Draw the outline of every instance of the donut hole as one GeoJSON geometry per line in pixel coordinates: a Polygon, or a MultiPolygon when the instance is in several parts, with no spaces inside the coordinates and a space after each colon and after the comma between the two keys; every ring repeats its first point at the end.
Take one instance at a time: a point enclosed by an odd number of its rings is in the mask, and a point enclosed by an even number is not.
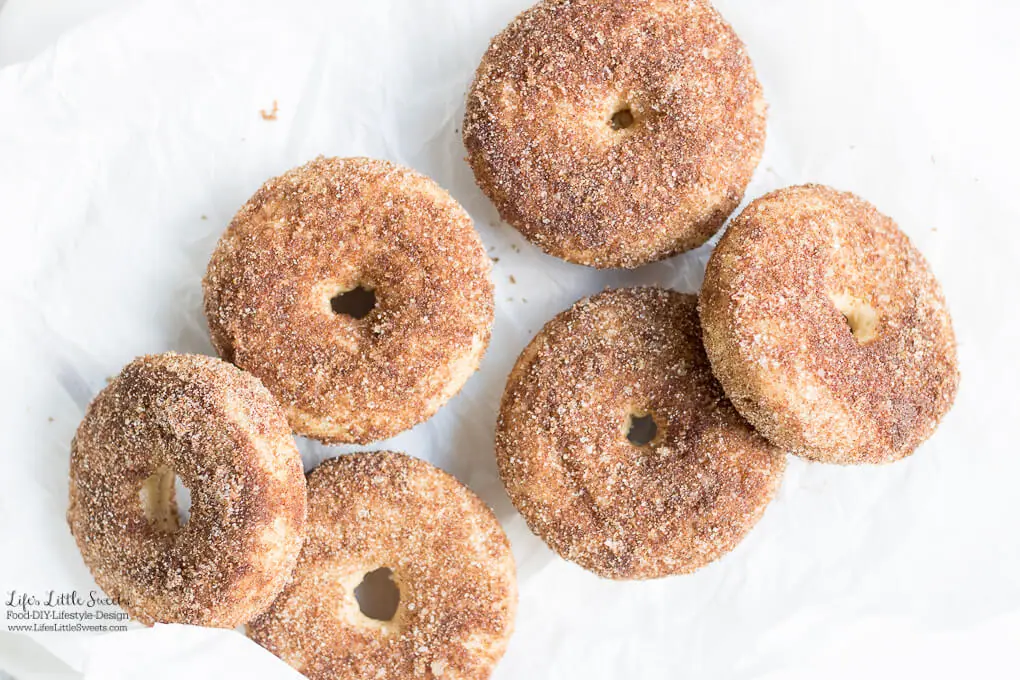
{"type": "Polygon", "coordinates": [[[629,442],[637,446],[643,446],[648,444],[655,439],[658,431],[658,427],[653,417],[649,414],[631,414],[629,420],[627,434],[627,438],[629,442]]]}
{"type": "Polygon", "coordinates": [[[148,521],[156,530],[168,533],[174,533],[181,530],[187,523],[190,517],[191,503],[191,492],[170,468],[163,466],[159,468],[143,482],[140,492],[140,498],[144,515],[148,521]]]}
{"type": "Polygon", "coordinates": [[[609,123],[610,127],[615,131],[620,131],[625,130],[633,126],[635,122],[635,117],[633,112],[629,106],[624,105],[614,112],[610,118],[609,123]]]}
{"type": "Polygon", "coordinates": [[[833,295],[832,302],[843,317],[853,336],[859,344],[865,344],[877,338],[878,313],[868,302],[847,294],[833,295]]]}
{"type": "Polygon", "coordinates": [[[381,567],[366,574],[361,582],[354,590],[355,598],[362,614],[369,618],[381,621],[391,621],[395,616],[400,600],[400,592],[398,586],[393,580],[393,573],[389,568],[381,567]]]}
{"type": "Polygon", "coordinates": [[[376,296],[374,290],[359,285],[352,289],[339,292],[330,299],[330,306],[334,313],[348,316],[359,320],[364,318],[376,307],[376,296]]]}

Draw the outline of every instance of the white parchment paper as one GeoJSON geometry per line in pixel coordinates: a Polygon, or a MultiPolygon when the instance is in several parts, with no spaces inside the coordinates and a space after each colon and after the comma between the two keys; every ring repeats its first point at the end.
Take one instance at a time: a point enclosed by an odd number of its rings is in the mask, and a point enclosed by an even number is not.
{"type": "MultiPolygon", "coordinates": [[[[0,587],[4,594],[96,589],[64,522],[69,442],[90,398],[138,354],[167,351],[212,353],[201,311],[201,279],[211,249],[235,210],[266,179],[319,154],[376,156],[412,166],[445,186],[471,213],[495,263],[498,317],[481,372],[430,422],[366,449],[395,448],[427,459],[455,474],[493,506],[512,540],[522,583],[516,635],[496,675],[501,678],[846,677],[901,675],[1010,677],[1020,664],[1020,526],[1016,491],[1020,465],[1013,428],[1018,416],[1018,229],[1015,112],[1020,57],[1008,29],[1020,19],[1017,9],[994,1],[914,12],[905,3],[726,0],[718,6],[746,41],[770,102],[769,143],[747,198],[790,184],[814,180],[857,192],[894,217],[928,258],[945,286],[957,330],[963,376],[958,402],[936,435],[911,459],[883,468],[842,468],[792,461],[780,495],[752,534],[728,558],[691,576],[641,583],[608,583],[556,558],[527,529],[502,492],[492,454],[493,427],[504,380],[519,352],[544,322],[582,296],[610,286],[654,283],[696,292],[710,247],[632,272],[599,272],[546,257],[506,226],[474,184],[459,137],[464,95],[487,43],[528,0],[245,1],[150,1],[118,9],[75,29],[37,58],[0,70],[0,444],[0,587]],[[277,102],[277,120],[262,118],[277,102]]],[[[236,674],[281,679],[295,674],[239,634],[178,626],[106,634],[38,632],[25,638],[0,634],[0,666],[25,677],[224,677],[236,674]]],[[[356,447],[327,447],[301,440],[306,467],[356,447]]]]}

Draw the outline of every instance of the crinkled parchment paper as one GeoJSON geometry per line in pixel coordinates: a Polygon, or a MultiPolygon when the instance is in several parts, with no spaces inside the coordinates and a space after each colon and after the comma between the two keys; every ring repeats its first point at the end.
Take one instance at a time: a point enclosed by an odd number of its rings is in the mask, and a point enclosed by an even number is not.
{"type": "MultiPolygon", "coordinates": [[[[771,106],[768,149],[747,197],[795,182],[818,181],[858,192],[899,221],[941,277],[954,315],[964,376],[958,402],[936,435],[911,459],[883,468],[839,468],[792,461],[781,493],[759,525],[732,555],[694,575],[643,583],[606,582],[554,557],[513,511],[498,481],[492,453],[493,427],[504,380],[521,348],[551,315],[605,286],[655,283],[696,292],[710,247],[631,272],[598,272],[546,257],[506,226],[474,184],[459,137],[464,95],[488,41],[528,0],[400,0],[297,2],[145,2],[116,10],[73,30],[35,59],[0,70],[0,399],[0,590],[33,593],[95,589],[64,522],[69,442],[90,398],[135,355],[169,350],[212,353],[201,311],[200,279],[214,244],[235,210],[264,180],[319,154],[376,156],[412,166],[445,186],[470,211],[495,263],[497,314],[493,340],[479,373],[433,420],[373,448],[396,448],[427,459],[455,474],[493,506],[512,539],[522,582],[517,633],[498,672],[499,678],[847,677],[901,675],[1006,677],[1020,661],[1020,555],[1017,498],[1020,459],[1013,430],[1018,419],[1018,237],[1015,109],[1019,58],[1008,28],[1019,17],[1006,3],[932,4],[916,16],[902,3],[727,0],[718,4],[748,44],[771,106]]],[[[24,676],[63,665],[90,678],[231,676],[287,677],[291,671],[233,631],[161,626],[104,635],[44,632],[25,638],[0,634],[0,664],[24,676]]],[[[300,442],[307,467],[352,449],[300,442]]]]}

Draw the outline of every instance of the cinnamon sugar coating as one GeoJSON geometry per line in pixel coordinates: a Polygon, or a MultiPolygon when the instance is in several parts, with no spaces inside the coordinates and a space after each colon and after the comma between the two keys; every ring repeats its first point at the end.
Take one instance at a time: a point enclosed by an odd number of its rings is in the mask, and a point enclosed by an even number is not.
{"type": "Polygon", "coordinates": [[[324,462],[309,475],[309,534],[291,584],[268,611],[248,625],[250,637],[313,680],[332,678],[452,678],[468,680],[487,678],[504,651],[513,628],[517,599],[515,567],[508,540],[491,511],[469,490],[446,473],[421,460],[395,452],[354,453],[324,462]],[[353,592],[367,573],[388,567],[401,594],[396,612],[391,621],[379,621],[363,614],[353,592]]]}
{"type": "Polygon", "coordinates": [[[494,203],[502,217],[545,252],[569,261],[601,268],[631,268],[694,248],[714,234],[738,205],[760,159],[765,141],[765,102],[751,62],[741,41],[707,0],[545,0],[524,12],[493,40],[481,62],[467,100],[463,137],[478,185],[494,203]]]}
{"type": "Polygon", "coordinates": [[[612,289],[581,301],[549,322],[522,353],[507,382],[497,427],[496,452],[501,476],[511,499],[533,531],[562,556],[602,576],[617,579],[651,578],[694,571],[733,549],[759,519],[780,484],[786,458],[739,417],[713,377],[701,343],[695,297],[657,288],[612,289]],[[628,437],[632,417],[651,415],[658,429],[654,439],[643,445],[633,444],[628,437]]]}
{"type": "Polygon", "coordinates": [[[170,354],[143,356],[130,363],[90,404],[71,446],[69,524],[84,560],[99,586],[135,619],[149,625],[158,622],[233,628],[267,608],[288,580],[301,547],[305,525],[306,491],[300,457],[280,407],[257,379],[211,356],[170,354]],[[191,492],[190,519],[180,527],[173,487],[174,472],[191,492]],[[147,494],[143,503],[142,490],[148,479],[147,494]]]}
{"type": "Polygon", "coordinates": [[[714,371],[736,408],[765,436],[784,449],[813,460],[843,464],[891,462],[908,455],[931,434],[954,401],[959,379],[955,341],[950,316],[938,282],[920,253],[890,218],[859,197],[816,184],[779,189],[754,201],[732,222],[709,261],[699,304],[706,346],[714,371]]]}
{"type": "Polygon", "coordinates": [[[204,282],[205,310],[213,343],[220,355],[259,377],[284,407],[294,432],[329,443],[372,441],[389,437],[429,418],[458,391],[476,369],[489,340],[494,311],[491,264],[467,214],[450,195],[425,176],[388,162],[362,158],[319,158],[267,182],[238,212],[213,253],[204,282]],[[375,292],[375,307],[363,318],[332,311],[332,297],[359,287],[375,292]]]}

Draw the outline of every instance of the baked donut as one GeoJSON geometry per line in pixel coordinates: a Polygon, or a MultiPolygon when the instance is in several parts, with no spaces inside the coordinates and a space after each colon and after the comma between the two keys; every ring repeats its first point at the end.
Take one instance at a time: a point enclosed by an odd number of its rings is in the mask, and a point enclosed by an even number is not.
{"type": "Polygon", "coordinates": [[[764,150],[766,105],[751,62],[740,39],[707,0],[628,0],[547,0],[522,13],[492,42],[482,60],[467,99],[463,138],[478,185],[496,206],[502,218],[544,251],[567,261],[602,268],[631,268],[698,247],[717,231],[739,203],[764,150]]]}
{"type": "Polygon", "coordinates": [[[216,358],[172,353],[137,357],[91,402],[71,444],[69,525],[85,562],[99,586],[131,616],[147,625],[159,622],[234,628],[265,609],[283,588],[296,562],[304,536],[306,491],[301,459],[279,405],[257,379],[216,358]],[[191,493],[190,517],[181,527],[174,489],[177,474],[191,493]]]}
{"type": "Polygon", "coordinates": [[[328,443],[365,442],[386,438],[428,419],[459,390],[476,369],[488,343],[493,316],[491,264],[468,215],[449,194],[425,176],[383,160],[319,158],[267,182],[237,213],[212,255],[204,281],[205,309],[213,344],[221,356],[259,377],[282,404],[294,432],[328,443]]]}
{"type": "Polygon", "coordinates": [[[940,287],[924,259],[891,219],[860,198],[822,186],[810,185],[781,189],[755,200],[732,222],[709,261],[699,304],[706,348],[715,373],[732,402],[760,433],[782,448],[809,459],[840,464],[890,462],[911,454],[932,432],[953,403],[959,380],[953,327],[940,287]]]}
{"type": "Polygon", "coordinates": [[[250,637],[312,680],[342,678],[347,680],[414,677],[472,679],[487,678],[504,651],[512,631],[517,599],[515,567],[507,538],[491,511],[470,490],[446,473],[421,460],[393,452],[355,453],[324,462],[309,475],[309,535],[290,585],[268,611],[249,624],[250,637]],[[381,570],[386,570],[399,592],[399,601],[386,612],[364,613],[355,591],[381,570]]]}
{"type": "Polygon", "coordinates": [[[500,473],[508,494],[534,533],[562,556],[605,578],[644,579],[694,571],[732,550],[758,520],[780,484],[786,458],[738,416],[713,377],[701,344],[695,297],[653,287],[612,290],[582,300],[550,321],[523,351],[509,377],[498,420],[495,446],[500,473]]]}

